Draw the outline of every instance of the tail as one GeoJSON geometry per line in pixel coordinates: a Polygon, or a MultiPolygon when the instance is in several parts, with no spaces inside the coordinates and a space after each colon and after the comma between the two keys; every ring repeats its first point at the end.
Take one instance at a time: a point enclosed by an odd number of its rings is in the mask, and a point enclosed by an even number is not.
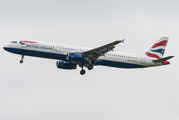
{"type": "Polygon", "coordinates": [[[163,57],[165,50],[169,37],[162,37],[157,41],[158,42],[154,44],[145,54],[147,56],[152,58],[156,58],[159,59],[163,57]]]}

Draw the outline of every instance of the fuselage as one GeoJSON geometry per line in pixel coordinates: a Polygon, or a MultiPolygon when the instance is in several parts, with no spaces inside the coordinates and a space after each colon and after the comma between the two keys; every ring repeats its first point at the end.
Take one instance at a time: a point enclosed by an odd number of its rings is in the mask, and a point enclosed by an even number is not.
{"type": "MultiPolygon", "coordinates": [[[[36,41],[28,41],[22,40],[24,41],[13,41],[11,42],[7,45],[3,47],[6,51],[17,54],[21,55],[38,57],[51,59],[60,60],[61,60],[72,63],[78,63],[75,61],[69,61],[66,59],[67,55],[67,53],[81,53],[89,50],[92,48],[81,47],[69,45],[52,43],[36,41]]],[[[107,53],[103,56],[100,56],[97,61],[92,64],[96,65],[100,65],[112,67],[125,68],[141,68],[148,67],[164,65],[161,63],[153,63],[152,60],[156,58],[150,58],[144,55],[140,55],[127,53],[119,52],[112,51],[107,53]]]]}

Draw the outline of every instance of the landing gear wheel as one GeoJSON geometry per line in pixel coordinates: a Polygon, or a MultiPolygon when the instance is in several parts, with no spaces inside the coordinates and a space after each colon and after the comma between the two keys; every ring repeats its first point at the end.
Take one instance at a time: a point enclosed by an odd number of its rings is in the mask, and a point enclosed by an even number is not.
{"type": "Polygon", "coordinates": [[[87,70],[92,70],[93,69],[93,65],[91,64],[89,64],[87,68],[89,69],[87,70]]]}
{"type": "Polygon", "coordinates": [[[20,63],[22,64],[23,63],[24,55],[22,55],[21,58],[20,63]]]}
{"type": "Polygon", "coordinates": [[[87,72],[85,70],[81,70],[80,73],[82,75],[83,75],[87,72]]]}
{"type": "Polygon", "coordinates": [[[20,60],[21,65],[23,62],[23,60],[20,60]]]}

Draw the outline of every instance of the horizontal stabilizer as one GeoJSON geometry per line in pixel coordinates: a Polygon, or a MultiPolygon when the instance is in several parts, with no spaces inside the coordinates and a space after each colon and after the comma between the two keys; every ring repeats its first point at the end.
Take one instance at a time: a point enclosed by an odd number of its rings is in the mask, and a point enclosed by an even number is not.
{"type": "Polygon", "coordinates": [[[163,62],[170,59],[174,57],[175,56],[167,56],[169,57],[160,58],[162,59],[153,60],[154,63],[163,62]]]}

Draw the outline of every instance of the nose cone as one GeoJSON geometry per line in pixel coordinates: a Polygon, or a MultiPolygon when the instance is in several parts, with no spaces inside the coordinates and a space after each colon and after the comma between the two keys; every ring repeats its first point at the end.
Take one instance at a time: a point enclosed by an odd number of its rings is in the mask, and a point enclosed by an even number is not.
{"type": "Polygon", "coordinates": [[[9,45],[5,45],[4,47],[3,45],[3,49],[7,51],[9,51],[7,50],[11,47],[9,45]]]}

